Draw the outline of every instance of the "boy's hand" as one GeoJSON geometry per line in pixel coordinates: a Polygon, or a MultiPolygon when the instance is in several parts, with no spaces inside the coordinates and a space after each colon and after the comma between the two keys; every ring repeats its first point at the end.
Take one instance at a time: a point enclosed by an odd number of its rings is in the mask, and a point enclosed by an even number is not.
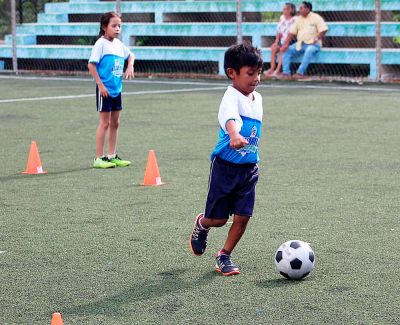
{"type": "Polygon", "coordinates": [[[248,142],[242,135],[241,136],[238,132],[234,132],[236,133],[230,134],[230,146],[231,148],[236,150],[242,148],[249,143],[248,142]]]}
{"type": "Polygon", "coordinates": [[[229,120],[226,124],[226,128],[228,132],[230,139],[230,146],[231,148],[236,150],[241,148],[248,144],[248,141],[239,133],[235,120],[229,120]]]}
{"type": "Polygon", "coordinates": [[[102,83],[98,85],[99,91],[101,97],[105,98],[109,97],[109,93],[107,89],[104,85],[104,83],[103,85],[102,83]]]}
{"type": "Polygon", "coordinates": [[[134,77],[134,70],[133,66],[128,65],[125,75],[125,79],[133,79],[134,77]]]}

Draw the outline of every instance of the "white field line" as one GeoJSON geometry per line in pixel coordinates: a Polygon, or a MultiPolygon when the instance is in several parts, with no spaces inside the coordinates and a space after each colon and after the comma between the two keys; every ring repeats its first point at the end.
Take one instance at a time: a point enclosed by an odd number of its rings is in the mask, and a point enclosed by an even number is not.
{"type": "Polygon", "coordinates": [[[257,87],[265,88],[288,89],[315,89],[322,90],[320,89],[331,90],[339,90],[354,91],[358,91],[387,92],[396,92],[400,93],[400,88],[381,88],[377,87],[353,86],[327,86],[319,85],[293,84],[295,85],[287,84],[283,85],[275,84],[262,84],[257,87]]]}
{"type": "MultiPolygon", "coordinates": [[[[211,85],[226,86],[230,83],[227,82],[223,83],[219,82],[202,82],[192,81],[158,80],[157,79],[151,80],[138,79],[128,80],[122,80],[127,83],[146,84],[155,84],[178,85],[204,85],[209,86],[211,85]]],[[[93,78],[77,78],[73,77],[69,78],[65,77],[46,77],[24,76],[1,76],[0,74],[0,79],[6,79],[29,80],[33,80],[56,81],[67,81],[94,82],[93,78]]]]}
{"type": "MultiPolygon", "coordinates": [[[[328,85],[327,86],[321,85],[308,85],[304,83],[288,84],[276,84],[262,82],[258,87],[265,88],[290,89],[317,89],[338,90],[361,91],[390,92],[400,92],[400,88],[381,87],[359,86],[350,86],[328,85]]],[[[230,82],[201,82],[191,81],[159,80],[151,80],[136,79],[132,80],[123,80],[128,83],[147,84],[184,85],[192,85],[221,86],[227,87],[230,82]]],[[[90,78],[45,77],[25,76],[7,76],[9,75],[1,76],[0,74],[0,79],[40,80],[51,81],[66,81],[73,82],[77,81],[92,82],[94,81],[90,78]]]]}
{"type": "MultiPolygon", "coordinates": [[[[203,91],[218,90],[225,89],[225,86],[219,86],[215,87],[189,88],[182,89],[178,89],[156,90],[143,91],[131,92],[123,92],[123,96],[135,95],[156,94],[168,94],[175,93],[192,92],[203,91]]],[[[81,94],[77,95],[53,96],[40,97],[8,99],[0,100],[0,103],[13,103],[17,102],[40,101],[52,100],[67,99],[74,99],[90,97],[95,97],[95,94],[81,94]]]]}
{"type": "MultiPolygon", "coordinates": [[[[300,84],[284,84],[282,85],[263,82],[259,87],[266,88],[274,88],[283,89],[287,88],[294,89],[323,89],[344,90],[367,91],[400,92],[400,88],[391,88],[359,86],[340,86],[330,85],[326,86],[322,85],[308,85],[304,83],[300,84]]],[[[124,82],[142,84],[150,84],[173,85],[191,85],[214,86],[228,86],[230,82],[215,82],[187,81],[165,80],[158,80],[156,79],[152,80],[135,79],[131,80],[124,80],[124,82]]],[[[46,77],[24,76],[4,76],[0,75],[0,79],[40,80],[53,81],[80,81],[93,82],[93,79],[89,78],[46,77]]]]}

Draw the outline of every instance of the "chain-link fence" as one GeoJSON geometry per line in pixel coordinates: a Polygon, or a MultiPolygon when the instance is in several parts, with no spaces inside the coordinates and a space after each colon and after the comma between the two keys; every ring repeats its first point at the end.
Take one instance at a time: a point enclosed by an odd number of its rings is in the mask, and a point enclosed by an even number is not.
{"type": "MultiPolygon", "coordinates": [[[[137,58],[135,66],[136,73],[145,75],[158,74],[169,76],[223,76],[222,64],[224,49],[242,39],[262,48],[267,70],[270,65],[270,48],[276,37],[276,28],[285,2],[280,1],[272,2],[258,0],[202,1],[191,0],[171,1],[149,1],[120,1],[119,6],[123,19],[121,40],[131,47],[137,58]]],[[[330,28],[323,42],[323,47],[306,72],[317,79],[364,80],[400,80],[400,1],[396,1],[314,0],[314,12],[322,16],[330,28]]],[[[16,55],[15,59],[19,71],[62,73],[86,73],[87,60],[98,33],[100,15],[105,12],[118,9],[118,2],[95,0],[69,1],[15,0],[16,8],[15,18],[17,24],[15,33],[16,55]]],[[[10,0],[0,0],[0,70],[13,71],[12,56],[12,33],[10,0]]],[[[294,70],[300,63],[296,61],[292,63],[294,70]]],[[[301,2],[294,2],[298,9],[301,2]]]]}

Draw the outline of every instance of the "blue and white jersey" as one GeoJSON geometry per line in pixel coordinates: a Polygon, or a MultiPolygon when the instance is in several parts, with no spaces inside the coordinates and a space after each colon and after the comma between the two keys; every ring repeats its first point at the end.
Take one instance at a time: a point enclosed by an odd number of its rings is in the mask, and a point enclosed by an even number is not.
{"type": "Polygon", "coordinates": [[[122,79],[125,60],[130,56],[130,50],[118,38],[114,38],[112,42],[103,37],[100,37],[96,42],[92,50],[89,63],[95,63],[100,78],[110,94],[111,97],[116,97],[122,92],[122,79]]]}
{"type": "Polygon", "coordinates": [[[258,146],[262,128],[262,119],[263,113],[262,98],[260,94],[254,91],[253,96],[254,100],[244,95],[233,87],[229,86],[224,95],[220,105],[218,117],[220,127],[219,136],[219,140],[214,150],[211,155],[211,159],[217,156],[224,160],[237,164],[256,163],[259,161],[258,146]],[[230,120],[234,120],[241,135],[248,141],[249,144],[238,150],[233,149],[229,146],[230,140],[228,133],[226,129],[226,123],[230,120]]]}

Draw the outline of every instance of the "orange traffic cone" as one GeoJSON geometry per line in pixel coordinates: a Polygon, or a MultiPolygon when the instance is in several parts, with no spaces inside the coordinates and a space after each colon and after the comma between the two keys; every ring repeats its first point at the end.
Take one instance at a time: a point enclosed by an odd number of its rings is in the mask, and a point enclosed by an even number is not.
{"type": "Polygon", "coordinates": [[[148,159],[145,172],[144,179],[143,183],[140,185],[147,186],[157,186],[165,184],[163,183],[162,183],[160,174],[155,154],[154,150],[153,149],[149,151],[148,159]]]}
{"type": "Polygon", "coordinates": [[[62,325],[64,324],[62,318],[61,313],[57,312],[55,312],[54,314],[53,312],[51,323],[50,325],[62,325]]]}
{"type": "Polygon", "coordinates": [[[26,171],[22,172],[24,174],[43,174],[47,173],[47,171],[43,171],[42,164],[40,158],[38,149],[37,145],[35,141],[32,141],[30,148],[30,150],[27,163],[26,171]]]}

